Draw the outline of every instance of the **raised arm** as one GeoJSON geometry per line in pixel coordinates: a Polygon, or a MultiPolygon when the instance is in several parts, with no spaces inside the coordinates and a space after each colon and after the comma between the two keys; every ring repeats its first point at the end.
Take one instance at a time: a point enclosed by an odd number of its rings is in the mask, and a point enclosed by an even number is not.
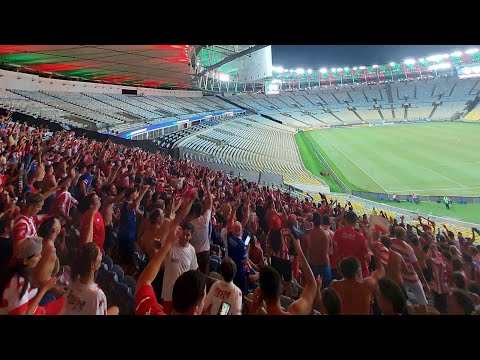
{"type": "Polygon", "coordinates": [[[306,285],[299,299],[294,302],[290,306],[288,310],[291,314],[303,315],[307,315],[311,313],[314,301],[317,294],[317,284],[312,271],[305,257],[300,244],[299,240],[292,237],[293,242],[300,261],[300,265],[306,281],[306,285]]]}
{"type": "Polygon", "coordinates": [[[169,232],[166,240],[164,244],[160,249],[149,262],[148,264],[140,275],[137,281],[137,289],[140,289],[144,286],[152,284],[156,277],[166,256],[167,255],[176,239],[176,232],[177,226],[172,224],[169,229],[169,232]]]}
{"type": "Polygon", "coordinates": [[[142,185],[141,188],[141,190],[138,197],[132,203],[128,205],[127,209],[130,211],[137,208],[138,206],[141,202],[145,194],[146,193],[150,186],[148,185],[142,185]]]}

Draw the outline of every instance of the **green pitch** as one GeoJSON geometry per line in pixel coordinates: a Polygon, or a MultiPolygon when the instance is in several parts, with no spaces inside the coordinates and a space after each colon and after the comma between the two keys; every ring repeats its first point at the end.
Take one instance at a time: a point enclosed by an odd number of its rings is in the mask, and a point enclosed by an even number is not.
{"type": "MultiPolygon", "coordinates": [[[[364,191],[401,194],[442,195],[480,196],[480,123],[467,123],[459,122],[433,123],[398,125],[384,127],[340,128],[317,130],[296,134],[296,139],[304,164],[312,173],[319,175],[321,171],[326,171],[313,152],[307,138],[312,142],[317,149],[326,159],[335,172],[350,189],[364,191]]],[[[342,192],[329,177],[319,176],[330,186],[332,192],[342,192]]]]}

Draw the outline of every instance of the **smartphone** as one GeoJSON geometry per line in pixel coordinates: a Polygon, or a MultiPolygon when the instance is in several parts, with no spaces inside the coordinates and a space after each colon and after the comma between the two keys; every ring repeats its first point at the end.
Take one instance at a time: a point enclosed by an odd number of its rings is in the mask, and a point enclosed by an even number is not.
{"type": "Polygon", "coordinates": [[[219,309],[218,315],[228,315],[231,307],[232,306],[228,303],[223,301],[219,309]]]}
{"type": "Polygon", "coordinates": [[[245,246],[248,246],[251,239],[251,236],[249,235],[248,234],[245,240],[245,246]]]}

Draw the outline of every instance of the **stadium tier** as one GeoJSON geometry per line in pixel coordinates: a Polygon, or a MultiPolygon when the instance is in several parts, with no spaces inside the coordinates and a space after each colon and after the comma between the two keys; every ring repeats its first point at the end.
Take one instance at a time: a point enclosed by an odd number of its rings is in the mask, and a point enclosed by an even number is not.
{"type": "Polygon", "coordinates": [[[450,54],[452,64],[434,58],[380,66],[310,70],[273,69],[279,76],[268,76],[272,58],[265,45],[157,45],[134,48],[98,47],[99,55],[139,60],[139,65],[90,69],[94,59],[81,59],[82,54],[95,54],[92,49],[72,45],[72,49],[40,47],[42,51],[62,51],[79,57],[75,63],[54,63],[55,54],[44,60],[34,46],[0,46],[0,63],[20,67],[19,72],[0,71],[0,315],[247,315],[266,314],[327,315],[480,314],[480,220],[479,159],[474,150],[480,130],[480,80],[469,75],[480,74],[478,48],[450,54]],[[66,73],[89,76],[90,82],[67,79],[66,73]],[[237,79],[245,78],[256,79],[249,92],[237,79]],[[51,73],[49,80],[30,74],[35,71],[51,73]],[[138,70],[152,72],[137,80],[138,70]],[[152,60],[160,60],[157,68],[151,66],[152,60]],[[138,51],[150,56],[135,58],[138,51]],[[28,64],[28,74],[21,71],[28,64]]]}

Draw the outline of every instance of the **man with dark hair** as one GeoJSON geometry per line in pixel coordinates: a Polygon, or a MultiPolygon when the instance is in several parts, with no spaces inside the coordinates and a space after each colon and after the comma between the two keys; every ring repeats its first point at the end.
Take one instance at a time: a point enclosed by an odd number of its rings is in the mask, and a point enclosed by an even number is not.
{"type": "Polygon", "coordinates": [[[242,293],[246,294],[247,290],[247,286],[246,269],[245,267],[248,263],[247,248],[242,237],[243,229],[241,223],[238,221],[236,221],[233,227],[233,231],[229,233],[227,239],[228,243],[228,247],[227,247],[229,255],[236,265],[236,273],[233,280],[235,285],[239,287],[242,293]]]}
{"type": "Polygon", "coordinates": [[[173,288],[172,301],[173,310],[172,315],[198,315],[202,313],[206,294],[206,279],[204,274],[197,270],[189,270],[181,275],[176,281],[173,288]]]}
{"type": "Polygon", "coordinates": [[[142,185],[139,193],[137,187],[128,188],[125,192],[125,200],[121,206],[120,215],[120,224],[118,234],[119,252],[125,265],[131,265],[133,261],[134,243],[137,239],[137,215],[143,215],[143,212],[138,208],[145,194],[150,187],[149,185],[142,185]]]}
{"type": "Polygon", "coordinates": [[[334,237],[334,241],[336,245],[334,255],[338,265],[344,258],[355,256],[361,265],[361,273],[364,278],[369,276],[368,265],[371,259],[370,253],[368,249],[367,242],[363,234],[354,230],[354,228],[357,223],[358,218],[355,212],[348,211],[345,216],[346,226],[336,231],[334,237]]]}
{"type": "Polygon", "coordinates": [[[87,242],[88,234],[90,226],[93,221],[93,242],[102,250],[104,245],[105,237],[105,230],[103,218],[100,212],[98,211],[101,205],[99,197],[94,193],[90,193],[82,199],[79,205],[79,209],[82,213],[80,224],[80,241],[82,244],[87,242]]]}
{"type": "Polygon", "coordinates": [[[71,178],[63,178],[59,180],[58,185],[59,189],[56,193],[52,206],[49,213],[53,215],[57,214],[61,216],[70,223],[74,220],[70,216],[70,211],[72,204],[78,205],[78,202],[72,195],[68,190],[70,186],[71,182],[71,178]]]}
{"type": "Polygon", "coordinates": [[[400,315],[406,313],[407,299],[404,292],[400,286],[393,281],[387,278],[383,278],[378,280],[378,285],[375,296],[379,307],[383,315],[400,315]]]}
{"type": "Polygon", "coordinates": [[[233,279],[237,271],[235,263],[229,256],[222,261],[220,269],[223,280],[214,282],[206,298],[203,314],[214,315],[242,315],[242,291],[233,283],[233,279]]]}
{"type": "Polygon", "coordinates": [[[381,242],[385,247],[388,251],[388,259],[387,263],[385,267],[385,277],[395,282],[399,286],[404,290],[404,284],[403,280],[402,273],[408,270],[402,256],[397,252],[391,248],[392,243],[390,238],[386,235],[382,235],[380,239],[381,242]]]}
{"type": "Polygon", "coordinates": [[[394,229],[395,238],[392,241],[391,249],[397,252],[402,256],[407,267],[402,272],[405,289],[413,293],[418,304],[424,305],[428,304],[422,284],[423,283],[426,291],[429,292],[430,290],[413,249],[410,245],[406,243],[406,231],[402,227],[398,226],[394,229]]]}
{"type": "Polygon", "coordinates": [[[473,311],[475,310],[475,306],[473,301],[470,295],[464,290],[457,289],[453,289],[451,293],[448,298],[448,315],[472,315],[473,311]]]}
{"type": "Polygon", "coordinates": [[[287,315],[291,314],[300,315],[306,315],[311,314],[317,291],[317,284],[303,252],[298,239],[294,238],[292,239],[296,251],[299,257],[300,263],[306,282],[304,289],[299,299],[294,302],[289,306],[287,311],[283,310],[280,302],[281,286],[281,280],[280,275],[277,270],[270,266],[261,267],[259,280],[260,286],[255,291],[253,297],[252,305],[249,314],[256,314],[263,300],[265,301],[267,314],[272,315],[287,315]]]}
{"type": "Polygon", "coordinates": [[[157,277],[163,262],[165,258],[170,251],[173,244],[177,242],[177,233],[178,225],[190,211],[192,204],[196,196],[192,194],[193,195],[189,201],[184,206],[180,213],[171,221],[165,224],[165,229],[166,235],[164,243],[158,252],[154,255],[140,275],[137,281],[135,301],[136,306],[134,311],[138,315],[166,315],[162,307],[158,304],[156,295],[152,285],[157,277]]]}
{"type": "Polygon", "coordinates": [[[212,196],[210,190],[210,186],[208,178],[208,175],[205,175],[205,181],[204,186],[206,191],[205,195],[207,199],[203,207],[201,202],[195,202],[192,206],[191,211],[193,215],[193,220],[190,221],[194,229],[194,231],[191,243],[195,250],[200,271],[205,274],[209,274],[209,257],[210,249],[209,228],[209,224],[211,219],[212,207],[212,196]]]}
{"type": "Polygon", "coordinates": [[[196,254],[194,247],[190,243],[190,241],[194,232],[194,226],[190,223],[186,223],[182,228],[182,234],[176,243],[172,245],[172,247],[165,260],[165,271],[163,281],[162,291],[163,307],[166,314],[171,314],[172,308],[172,292],[176,281],[180,275],[190,270],[196,270],[198,266],[196,254]]]}
{"type": "Polygon", "coordinates": [[[359,280],[359,264],[357,258],[353,257],[347,257],[340,262],[340,271],[343,276],[343,280],[336,280],[331,283],[331,287],[336,290],[339,295],[341,302],[342,315],[370,315],[376,283],[375,279],[371,277],[361,278],[359,280]]]}
{"type": "Polygon", "coordinates": [[[310,266],[315,278],[321,275],[322,281],[322,289],[328,287],[332,280],[332,274],[329,261],[329,256],[333,251],[332,239],[328,237],[326,233],[321,226],[322,219],[319,213],[315,212],[313,215],[313,220],[314,228],[310,230],[309,237],[308,257],[310,266]]]}
{"type": "Polygon", "coordinates": [[[87,166],[87,172],[80,176],[77,183],[77,194],[80,196],[85,196],[90,190],[91,185],[93,179],[92,174],[94,174],[96,170],[96,166],[95,164],[91,164],[87,166]]]}
{"type": "Polygon", "coordinates": [[[17,246],[28,237],[37,237],[37,227],[41,221],[41,216],[36,215],[41,211],[44,204],[44,195],[37,193],[33,193],[27,195],[26,203],[21,211],[19,216],[16,217],[13,227],[13,252],[15,257],[17,246]]]}

